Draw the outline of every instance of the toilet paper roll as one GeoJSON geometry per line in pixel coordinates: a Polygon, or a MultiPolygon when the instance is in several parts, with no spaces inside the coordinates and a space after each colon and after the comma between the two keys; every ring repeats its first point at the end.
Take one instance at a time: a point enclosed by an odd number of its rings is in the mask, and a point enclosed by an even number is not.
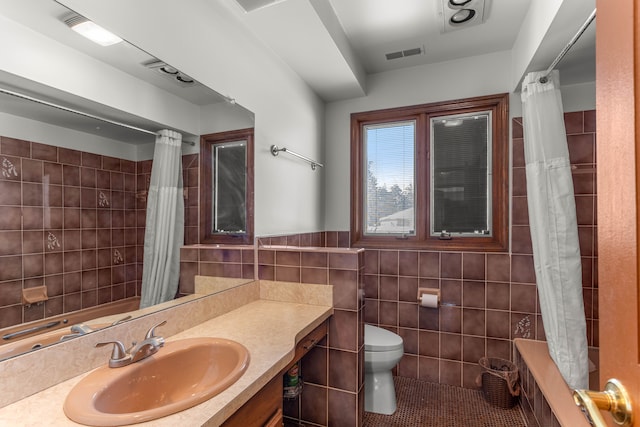
{"type": "Polygon", "coordinates": [[[438,295],[434,294],[422,294],[421,296],[420,305],[423,307],[433,308],[437,308],[438,306],[438,295]]]}

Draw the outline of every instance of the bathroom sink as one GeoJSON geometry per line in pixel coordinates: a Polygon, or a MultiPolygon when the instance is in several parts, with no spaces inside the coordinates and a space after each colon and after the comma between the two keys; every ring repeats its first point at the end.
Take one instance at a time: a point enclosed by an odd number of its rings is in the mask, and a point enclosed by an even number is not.
{"type": "Polygon", "coordinates": [[[68,418],[82,424],[97,426],[119,426],[152,420],[184,410],[207,400],[226,389],[242,376],[249,364],[249,354],[247,349],[237,342],[219,338],[191,338],[166,343],[157,353],[141,361],[119,368],[100,367],[81,379],[69,393],[64,404],[64,411],[68,418]]]}

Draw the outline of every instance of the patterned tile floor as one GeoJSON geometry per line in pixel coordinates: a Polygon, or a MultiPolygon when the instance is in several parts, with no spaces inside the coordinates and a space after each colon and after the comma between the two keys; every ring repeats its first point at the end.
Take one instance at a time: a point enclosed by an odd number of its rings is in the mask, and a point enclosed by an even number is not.
{"type": "Polygon", "coordinates": [[[473,390],[401,377],[394,377],[396,388],[398,410],[394,414],[389,416],[365,412],[363,427],[528,427],[519,404],[510,409],[504,409],[493,406],[484,399],[481,391],[473,390]]]}

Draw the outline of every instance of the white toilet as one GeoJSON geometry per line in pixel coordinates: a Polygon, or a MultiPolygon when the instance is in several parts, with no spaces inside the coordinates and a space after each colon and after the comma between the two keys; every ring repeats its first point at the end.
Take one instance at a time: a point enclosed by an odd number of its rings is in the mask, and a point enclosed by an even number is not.
{"type": "Polygon", "coordinates": [[[392,370],[404,355],[403,341],[400,336],[384,329],[365,324],[364,338],[365,348],[364,362],[365,376],[365,411],[388,415],[393,414],[396,410],[396,394],[392,374],[392,370]]]}

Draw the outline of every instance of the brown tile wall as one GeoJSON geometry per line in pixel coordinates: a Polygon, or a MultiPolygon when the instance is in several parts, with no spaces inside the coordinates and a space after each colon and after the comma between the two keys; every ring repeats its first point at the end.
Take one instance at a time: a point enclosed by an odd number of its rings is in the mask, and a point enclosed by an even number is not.
{"type": "Polygon", "coordinates": [[[199,154],[183,155],[183,183],[185,191],[185,246],[181,251],[180,281],[179,294],[183,295],[194,293],[194,275],[214,276],[218,277],[254,279],[254,246],[220,245],[199,245],[199,154]]]}
{"type": "Polygon", "coordinates": [[[324,232],[315,232],[281,236],[259,237],[257,240],[259,246],[271,245],[276,246],[316,247],[329,248],[350,248],[350,233],[347,231],[326,231],[324,232]]]}
{"type": "MultiPolygon", "coordinates": [[[[397,375],[474,388],[478,359],[484,355],[511,359],[513,337],[545,339],[538,305],[528,221],[521,118],[513,119],[512,250],[510,254],[397,250],[368,250],[364,253],[338,255],[326,249],[259,249],[259,279],[334,285],[336,313],[333,317],[328,340],[303,359],[303,375],[307,384],[302,399],[286,403],[287,417],[316,425],[361,425],[362,404],[363,322],[385,327],[404,337],[405,355],[396,369],[397,375]],[[438,309],[420,308],[416,299],[418,286],[440,288],[443,305],[438,309]],[[359,292],[364,289],[364,305],[359,292]]],[[[5,326],[139,294],[142,268],[146,198],[152,161],[134,162],[2,137],[0,141],[0,211],[0,242],[0,326],[5,326]],[[20,302],[21,287],[38,286],[46,283],[51,298],[44,305],[23,308],[20,302]]],[[[589,345],[598,346],[595,163],[595,111],[567,113],[565,119],[572,165],[583,267],[583,286],[589,345]]],[[[183,250],[181,293],[192,292],[194,274],[253,278],[253,249],[191,247],[183,250]]],[[[183,169],[185,189],[185,244],[198,242],[198,154],[183,157],[183,169]]],[[[328,248],[349,246],[349,232],[339,231],[259,238],[262,245],[328,248]]]]}
{"type": "MultiPolygon", "coordinates": [[[[152,160],[136,162],[5,137],[0,138],[0,328],[94,306],[140,294],[142,275],[144,235],[146,216],[146,198],[151,176],[152,160]],[[22,288],[46,285],[49,298],[44,304],[27,307],[21,304],[22,288]]],[[[198,243],[198,154],[183,155],[183,178],[185,190],[185,244],[198,243]]]]}
{"type": "Polygon", "coordinates": [[[97,305],[136,295],[137,267],[140,248],[136,229],[140,223],[136,210],[136,162],[4,137],[0,138],[0,328],[97,305]],[[49,299],[43,304],[26,307],[21,304],[22,289],[43,285],[47,287],[49,299]]]}
{"type": "MultiPolygon", "coordinates": [[[[365,323],[374,324],[398,333],[404,339],[405,355],[394,372],[398,375],[471,388],[476,387],[475,380],[480,371],[477,361],[484,356],[512,359],[514,337],[545,340],[537,295],[528,217],[522,125],[520,117],[513,120],[512,253],[444,252],[406,250],[366,250],[364,256],[364,308],[360,309],[365,323]],[[439,288],[442,294],[442,305],[438,309],[422,308],[417,303],[417,287],[439,288]]],[[[572,166],[583,271],[583,289],[589,346],[598,346],[597,253],[595,134],[595,110],[564,114],[572,166]]],[[[263,254],[261,249],[259,268],[261,279],[326,283],[325,275],[304,264],[297,265],[286,255],[276,256],[278,252],[263,254]]],[[[325,232],[265,238],[259,238],[260,244],[284,246],[321,246],[349,247],[349,232],[325,232]]],[[[320,398],[312,408],[306,408],[313,414],[322,412],[325,402],[320,398]]],[[[332,332],[340,331],[342,311],[337,309],[332,332]]],[[[301,416],[297,419],[323,425],[322,420],[301,416]]],[[[294,418],[299,414],[289,408],[288,414],[294,418]]],[[[322,364],[313,371],[325,372],[322,364]]],[[[357,419],[363,412],[356,412],[357,419]]]]}
{"type": "MultiPolygon", "coordinates": [[[[378,325],[397,333],[404,338],[405,355],[396,369],[398,375],[472,388],[480,371],[477,362],[483,356],[512,359],[512,340],[517,337],[545,340],[537,295],[528,217],[522,125],[521,119],[513,119],[512,249],[511,253],[446,252],[388,250],[367,250],[365,256],[365,323],[378,325]],[[437,309],[419,307],[416,299],[418,287],[440,288],[442,295],[442,305],[437,309]]],[[[595,110],[564,114],[571,162],[574,169],[573,176],[583,269],[583,288],[589,346],[598,346],[597,273],[595,167],[595,110]]]]}
{"type": "Polygon", "coordinates": [[[254,246],[244,246],[223,245],[213,246],[199,245],[184,246],[181,250],[180,280],[179,293],[182,295],[194,293],[195,289],[194,279],[196,275],[254,280],[254,246]]]}
{"type": "Polygon", "coordinates": [[[183,161],[182,165],[183,171],[183,184],[185,191],[185,231],[184,235],[185,245],[197,244],[199,241],[199,154],[192,154],[183,156],[183,161]]]}
{"type": "MultiPolygon", "coordinates": [[[[285,400],[284,409],[286,419],[302,425],[361,427],[364,410],[364,354],[363,305],[362,292],[364,284],[364,251],[355,249],[296,248],[270,248],[259,245],[258,252],[259,279],[333,285],[334,314],[330,320],[328,337],[312,350],[302,359],[301,374],[304,380],[304,390],[299,398],[285,400]]],[[[320,239],[324,240],[328,237],[321,233],[320,239]]],[[[326,233],[336,237],[339,233],[326,233]]],[[[305,235],[299,235],[304,241],[305,235]]]]}

